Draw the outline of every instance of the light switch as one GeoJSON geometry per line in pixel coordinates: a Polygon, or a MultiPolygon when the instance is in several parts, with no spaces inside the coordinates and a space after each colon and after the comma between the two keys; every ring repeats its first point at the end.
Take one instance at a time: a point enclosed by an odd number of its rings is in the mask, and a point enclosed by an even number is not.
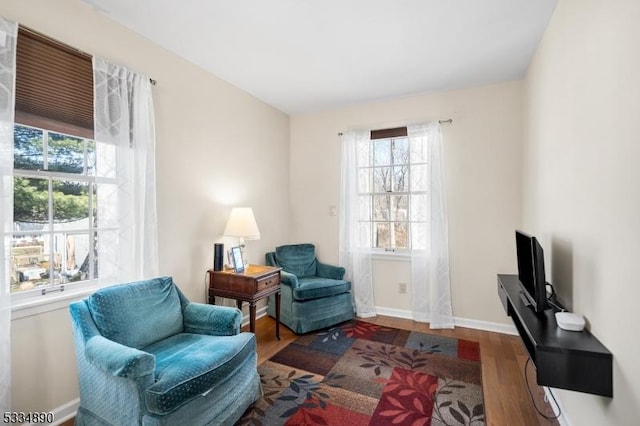
{"type": "Polygon", "coordinates": [[[329,205],[329,215],[332,216],[336,216],[337,214],[337,207],[335,205],[331,205],[330,207],[329,205]]]}

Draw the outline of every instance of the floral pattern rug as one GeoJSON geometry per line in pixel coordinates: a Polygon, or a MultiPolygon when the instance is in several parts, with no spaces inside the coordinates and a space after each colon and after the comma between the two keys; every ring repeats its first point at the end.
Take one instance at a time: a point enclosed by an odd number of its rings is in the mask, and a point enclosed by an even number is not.
{"type": "Polygon", "coordinates": [[[258,367],[263,387],[263,397],[248,410],[237,424],[244,425],[485,425],[481,377],[481,369],[478,343],[470,341],[386,327],[355,320],[330,329],[302,336],[258,367]]]}

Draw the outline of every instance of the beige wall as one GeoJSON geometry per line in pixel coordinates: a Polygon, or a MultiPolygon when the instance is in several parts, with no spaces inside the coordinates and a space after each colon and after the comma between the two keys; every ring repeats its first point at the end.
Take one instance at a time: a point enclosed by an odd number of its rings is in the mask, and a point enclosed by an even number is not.
{"type": "MultiPolygon", "coordinates": [[[[521,146],[522,82],[508,82],[495,85],[443,93],[419,95],[391,101],[373,103],[327,112],[291,117],[291,236],[293,242],[312,242],[316,244],[321,261],[338,262],[338,217],[329,215],[330,206],[338,205],[340,178],[340,140],[336,133],[350,129],[377,129],[401,126],[416,122],[453,118],[453,124],[443,124],[448,194],[451,278],[454,316],[483,321],[509,323],[496,294],[496,273],[515,271],[514,230],[521,222],[521,146]]],[[[382,264],[376,261],[374,287],[376,306],[405,311],[411,309],[408,296],[398,294],[398,281],[408,282],[407,263],[395,261],[382,264]]]]}
{"type": "Polygon", "coordinates": [[[633,0],[600,1],[594,0],[560,0],[526,78],[524,169],[524,226],[542,238],[550,281],[556,286],[562,298],[575,312],[584,315],[593,334],[614,354],[614,399],[609,399],[570,391],[557,391],[573,425],[636,425],[640,414],[640,363],[640,344],[636,341],[640,331],[637,312],[640,290],[637,264],[640,257],[640,142],[640,2],[633,0]]]}
{"type": "MultiPolygon", "coordinates": [[[[157,129],[157,178],[160,272],[174,277],[181,289],[194,301],[205,301],[205,271],[212,266],[212,243],[222,241],[227,247],[238,242],[221,237],[231,206],[252,206],[262,234],[262,240],[247,242],[248,260],[262,263],[264,252],[288,239],[289,117],[283,113],[218,79],[132,32],[114,23],[79,0],[0,0],[0,14],[75,47],[146,74],[159,82],[153,89],[157,129]]],[[[48,411],[64,404],[78,397],[74,354],[72,350],[69,318],[65,308],[56,311],[14,320],[12,324],[12,355],[13,409],[17,411],[48,411]]]]}

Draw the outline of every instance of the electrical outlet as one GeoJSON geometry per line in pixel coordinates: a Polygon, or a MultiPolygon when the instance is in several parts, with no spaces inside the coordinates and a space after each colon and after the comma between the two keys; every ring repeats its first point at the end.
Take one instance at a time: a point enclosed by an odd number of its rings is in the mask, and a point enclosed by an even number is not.
{"type": "Polygon", "coordinates": [[[407,292],[407,284],[402,282],[401,281],[398,285],[399,293],[404,294],[408,293],[407,292]]]}

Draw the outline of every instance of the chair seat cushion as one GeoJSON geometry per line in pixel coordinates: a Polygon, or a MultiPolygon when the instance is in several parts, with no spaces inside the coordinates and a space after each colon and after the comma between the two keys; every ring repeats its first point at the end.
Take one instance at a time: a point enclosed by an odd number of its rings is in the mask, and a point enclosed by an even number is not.
{"type": "Polygon", "coordinates": [[[253,333],[242,333],[232,336],[214,336],[180,333],[142,349],[156,356],[156,382],[145,391],[145,399],[148,411],[155,414],[163,415],[173,411],[185,403],[223,383],[236,372],[256,349],[255,337],[253,333]]]}
{"type": "Polygon", "coordinates": [[[306,277],[298,279],[299,285],[293,292],[294,299],[299,300],[308,300],[331,296],[349,292],[351,288],[351,283],[347,281],[316,277],[306,277]]]}

